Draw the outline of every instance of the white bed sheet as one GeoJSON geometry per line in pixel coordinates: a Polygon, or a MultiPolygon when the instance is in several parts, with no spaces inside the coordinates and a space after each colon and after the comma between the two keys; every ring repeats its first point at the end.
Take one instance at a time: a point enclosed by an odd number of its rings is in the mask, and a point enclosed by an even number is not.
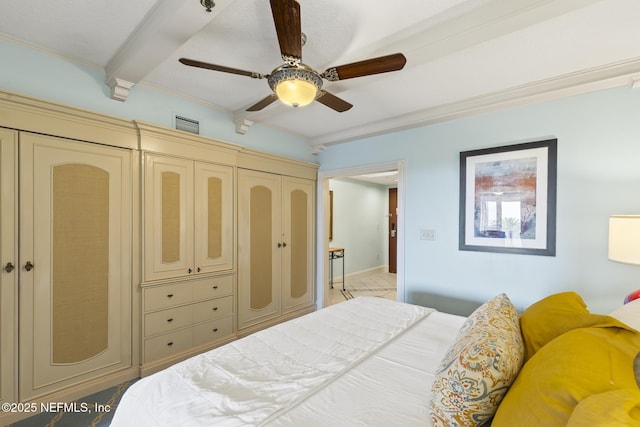
{"type": "Polygon", "coordinates": [[[281,426],[430,425],[427,407],[433,373],[465,318],[436,312],[431,309],[374,298],[357,298],[269,329],[197,356],[137,382],[128,390],[118,406],[112,426],[193,426],[208,425],[225,426],[258,425],[281,426]]]}
{"type": "Polygon", "coordinates": [[[289,408],[287,412],[263,424],[270,427],[294,426],[317,427],[323,426],[344,427],[432,426],[429,411],[430,392],[434,374],[444,355],[453,343],[457,332],[467,318],[460,316],[438,312],[434,312],[362,362],[302,402],[289,408]]]}

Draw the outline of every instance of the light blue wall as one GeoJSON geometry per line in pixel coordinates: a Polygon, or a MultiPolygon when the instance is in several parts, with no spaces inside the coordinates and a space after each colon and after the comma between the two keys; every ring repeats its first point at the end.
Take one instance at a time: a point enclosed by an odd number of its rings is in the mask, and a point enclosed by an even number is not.
{"type": "Polygon", "coordinates": [[[8,90],[126,119],[145,121],[167,127],[173,127],[173,118],[176,113],[200,121],[200,134],[209,137],[254,149],[316,163],[318,158],[312,154],[309,143],[303,138],[272,129],[255,123],[244,136],[236,133],[230,113],[218,110],[168,94],[144,85],[137,85],[130,91],[128,99],[124,102],[112,100],[105,79],[104,72],[81,66],[54,56],[26,48],[0,39],[0,56],[2,60],[0,68],[0,87],[8,90]]]}
{"type": "MultiPolygon", "coordinates": [[[[348,179],[335,178],[330,181],[330,188],[333,192],[333,240],[329,246],[345,248],[345,275],[361,272],[388,264],[387,255],[387,231],[388,192],[387,187],[348,179]]],[[[336,277],[342,273],[341,261],[334,261],[334,273],[336,277]]]]}
{"type": "Polygon", "coordinates": [[[618,88],[476,116],[333,146],[320,155],[321,170],[332,170],[402,159],[406,160],[405,284],[407,301],[429,304],[423,294],[434,293],[481,301],[505,291],[520,309],[551,293],[573,289],[582,295],[592,311],[606,313],[621,304],[625,294],[640,287],[640,267],[611,262],[607,258],[607,239],[608,217],[613,214],[640,214],[640,89],[618,88]],[[463,151],[550,138],[558,138],[557,256],[550,257],[458,251],[459,152],[463,151]],[[420,241],[420,228],[436,229],[436,241],[420,241]]]}
{"type": "MultiPolygon", "coordinates": [[[[406,164],[405,282],[408,301],[427,303],[421,295],[431,292],[481,301],[506,291],[520,309],[550,293],[566,290],[579,291],[593,311],[607,312],[618,305],[629,291],[640,288],[640,268],[607,261],[607,217],[612,214],[640,213],[640,89],[620,88],[502,111],[333,146],[319,156],[322,171],[404,159],[406,164]],[[557,257],[543,257],[458,251],[458,158],[460,151],[549,138],[558,137],[558,184],[557,257]],[[436,242],[418,240],[420,228],[436,229],[436,242]]],[[[202,135],[256,149],[317,163],[305,139],[255,124],[245,136],[236,134],[229,114],[140,85],[133,88],[127,102],[110,100],[103,73],[4,41],[0,39],[0,87],[14,91],[123,118],[141,120],[171,128],[174,113],[200,119],[202,135]]]]}

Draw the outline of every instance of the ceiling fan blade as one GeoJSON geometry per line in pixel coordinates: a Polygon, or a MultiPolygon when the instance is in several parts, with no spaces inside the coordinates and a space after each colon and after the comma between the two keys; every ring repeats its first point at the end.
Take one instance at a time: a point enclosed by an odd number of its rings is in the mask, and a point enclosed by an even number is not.
{"type": "Polygon", "coordinates": [[[334,67],[327,69],[321,76],[330,81],[335,81],[394,71],[401,70],[406,63],[406,59],[402,52],[390,55],[384,56],[334,67]]]}
{"type": "Polygon", "coordinates": [[[274,93],[273,93],[246,109],[246,111],[252,111],[250,112],[259,111],[266,107],[278,99],[276,94],[274,93]]]}
{"type": "Polygon", "coordinates": [[[218,65],[195,60],[184,58],[180,58],[179,60],[182,64],[195,67],[234,74],[246,76],[258,79],[262,79],[266,77],[265,75],[258,73],[239,69],[218,65]]]}
{"type": "Polygon", "coordinates": [[[353,105],[334,95],[324,90],[320,90],[320,95],[315,100],[326,106],[338,112],[344,112],[352,108],[353,105]]]}
{"type": "Polygon", "coordinates": [[[294,0],[270,0],[273,18],[278,39],[282,58],[286,62],[300,63],[302,56],[302,36],[300,10],[300,5],[294,0]]]}

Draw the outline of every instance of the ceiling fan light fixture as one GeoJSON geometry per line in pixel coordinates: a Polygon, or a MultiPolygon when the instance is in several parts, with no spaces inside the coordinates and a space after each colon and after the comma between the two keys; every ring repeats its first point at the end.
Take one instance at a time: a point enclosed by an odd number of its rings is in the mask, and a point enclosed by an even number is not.
{"type": "Polygon", "coordinates": [[[268,82],[271,88],[276,94],[279,100],[285,104],[295,107],[305,106],[315,100],[322,85],[322,80],[319,74],[309,67],[303,64],[299,64],[293,66],[286,64],[272,71],[268,79],[268,82]]]}

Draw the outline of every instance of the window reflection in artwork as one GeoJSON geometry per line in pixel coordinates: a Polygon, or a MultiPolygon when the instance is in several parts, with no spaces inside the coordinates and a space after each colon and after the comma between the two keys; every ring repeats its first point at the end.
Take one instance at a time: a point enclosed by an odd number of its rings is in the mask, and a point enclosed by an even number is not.
{"type": "Polygon", "coordinates": [[[536,202],[537,158],[528,158],[504,160],[492,162],[477,163],[475,169],[475,216],[474,236],[478,238],[497,238],[508,239],[507,246],[519,246],[520,239],[536,239],[536,202]]]}

